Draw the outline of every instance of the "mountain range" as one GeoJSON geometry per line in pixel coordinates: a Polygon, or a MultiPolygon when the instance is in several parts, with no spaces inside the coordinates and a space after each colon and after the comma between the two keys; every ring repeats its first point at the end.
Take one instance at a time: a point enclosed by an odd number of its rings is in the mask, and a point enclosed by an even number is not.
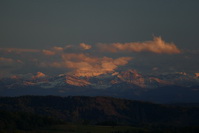
{"type": "Polygon", "coordinates": [[[199,79],[197,75],[193,75],[184,73],[185,72],[154,75],[145,75],[138,73],[136,70],[130,69],[126,71],[121,71],[104,74],[97,76],[81,76],[70,74],[61,74],[57,76],[47,76],[45,75],[28,77],[26,76],[17,76],[8,78],[4,78],[0,79],[0,96],[10,96],[33,95],[46,95],[69,96],[73,95],[94,96],[109,96],[122,98],[126,98],[134,100],[140,100],[156,102],[163,103],[180,103],[199,102],[199,79]]]}

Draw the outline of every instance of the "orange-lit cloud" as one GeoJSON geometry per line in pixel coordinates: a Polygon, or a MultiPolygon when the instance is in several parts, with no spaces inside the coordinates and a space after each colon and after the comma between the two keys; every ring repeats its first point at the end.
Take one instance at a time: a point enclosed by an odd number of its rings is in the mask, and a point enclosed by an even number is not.
{"type": "Polygon", "coordinates": [[[48,55],[55,55],[55,52],[48,50],[42,50],[43,54],[48,55]]]}
{"type": "Polygon", "coordinates": [[[11,74],[12,76],[11,72],[20,68],[25,64],[20,60],[16,60],[11,58],[0,57],[0,78],[3,77],[9,77],[11,74]]]}
{"type": "Polygon", "coordinates": [[[52,48],[54,51],[60,52],[64,50],[64,48],[56,46],[52,48]]]}
{"type": "Polygon", "coordinates": [[[80,43],[80,47],[86,50],[91,49],[91,45],[89,45],[84,43],[80,43]]]}
{"type": "Polygon", "coordinates": [[[23,53],[25,52],[30,53],[28,52],[32,53],[36,53],[41,51],[37,49],[27,49],[13,48],[0,48],[0,51],[11,53],[23,53]]]}
{"type": "Polygon", "coordinates": [[[155,53],[160,54],[177,54],[181,52],[176,46],[176,45],[172,43],[168,43],[161,39],[163,38],[159,37],[154,37],[152,41],[139,42],[121,43],[114,43],[107,45],[109,44],[99,44],[98,46],[101,51],[115,52],[128,51],[137,52],[141,52],[146,51],[155,53]]]}
{"type": "Polygon", "coordinates": [[[14,60],[10,58],[8,58],[0,57],[0,62],[5,62],[9,63],[14,62],[14,60]]]}
{"type": "Polygon", "coordinates": [[[17,75],[11,75],[10,78],[13,79],[19,79],[21,77],[17,75]]]}
{"type": "Polygon", "coordinates": [[[47,76],[45,74],[41,72],[37,72],[37,74],[31,78],[35,79],[40,78],[47,76]]]}
{"type": "Polygon", "coordinates": [[[0,57],[0,66],[6,65],[10,65],[8,66],[12,65],[15,66],[21,64],[25,63],[24,62],[20,60],[15,60],[11,58],[0,57]]]}
{"type": "Polygon", "coordinates": [[[93,57],[89,55],[83,54],[76,54],[73,53],[69,54],[63,54],[62,57],[63,61],[61,62],[55,62],[51,64],[51,66],[56,67],[62,67],[72,69],[75,75],[78,76],[86,76],[90,77],[91,76],[95,76],[103,74],[110,72],[112,72],[117,68],[120,66],[123,66],[127,64],[132,58],[130,57],[122,57],[114,59],[113,58],[105,57],[100,58],[96,57],[93,57]]]}
{"type": "Polygon", "coordinates": [[[55,46],[51,48],[46,50],[47,49],[43,50],[42,49],[42,53],[46,55],[52,55],[61,54],[64,50],[64,48],[62,47],[55,46]]]}
{"type": "Polygon", "coordinates": [[[159,68],[157,67],[153,67],[152,69],[153,71],[157,71],[159,68]]]}
{"type": "Polygon", "coordinates": [[[0,65],[1,65],[5,64],[3,65],[7,64],[8,65],[9,64],[10,65],[15,63],[20,64],[22,64],[24,62],[20,60],[15,60],[11,58],[0,57],[0,65]]]}
{"type": "MultiPolygon", "coordinates": [[[[182,51],[173,43],[168,43],[164,41],[161,37],[154,37],[154,39],[150,41],[138,42],[122,43],[100,44],[96,46],[92,46],[84,43],[80,43],[79,45],[67,45],[62,47],[56,46],[46,49],[30,49],[8,48],[0,48],[0,52],[2,57],[0,57],[0,66],[4,72],[6,68],[9,69],[9,72],[19,69],[20,70],[24,68],[30,71],[35,67],[52,67],[50,69],[58,68],[61,71],[69,71],[73,73],[78,76],[95,76],[115,71],[119,67],[127,65],[132,58],[133,57],[122,57],[128,52],[151,52],[159,54],[176,54],[182,51]],[[103,57],[101,51],[103,52],[105,51],[111,53],[104,53],[107,55],[103,57]],[[114,51],[116,53],[121,52],[121,53],[113,55],[114,51]],[[53,58],[49,58],[50,55],[53,58]],[[4,58],[8,56],[10,58],[4,58]]],[[[42,73],[37,73],[37,75],[32,77],[37,78],[42,77],[42,73]]],[[[157,67],[152,70],[157,70],[157,67]]]]}

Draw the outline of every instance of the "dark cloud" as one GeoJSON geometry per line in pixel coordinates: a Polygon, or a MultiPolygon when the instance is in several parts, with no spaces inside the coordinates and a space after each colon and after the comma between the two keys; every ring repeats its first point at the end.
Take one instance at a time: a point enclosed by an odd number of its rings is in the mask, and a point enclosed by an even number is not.
{"type": "Polygon", "coordinates": [[[19,69],[21,66],[22,68],[24,64],[23,61],[19,60],[17,60],[10,58],[4,57],[0,57],[0,77],[6,77],[10,75],[11,75],[12,71],[19,69]]]}
{"type": "Polygon", "coordinates": [[[29,49],[15,48],[0,48],[0,52],[1,51],[8,53],[36,53],[41,51],[37,49],[29,49]]]}

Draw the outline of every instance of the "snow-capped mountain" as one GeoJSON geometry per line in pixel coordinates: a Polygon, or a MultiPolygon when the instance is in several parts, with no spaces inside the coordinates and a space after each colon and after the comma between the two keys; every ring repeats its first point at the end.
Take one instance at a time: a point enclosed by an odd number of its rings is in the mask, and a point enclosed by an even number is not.
{"type": "Polygon", "coordinates": [[[178,97],[184,98],[185,97],[192,97],[192,93],[197,97],[199,96],[199,79],[197,76],[184,73],[161,74],[159,75],[144,75],[139,73],[135,70],[131,69],[126,71],[111,72],[97,76],[88,76],[90,77],[83,76],[79,76],[71,74],[61,74],[57,76],[44,76],[31,78],[17,77],[5,78],[0,80],[0,96],[19,95],[79,95],[87,95],[91,96],[100,95],[121,97],[133,99],[145,100],[149,100],[149,99],[153,101],[154,98],[160,97],[160,100],[164,96],[169,96],[165,98],[169,102],[171,98],[178,97]]]}
{"type": "Polygon", "coordinates": [[[106,89],[114,85],[125,83],[140,87],[141,88],[154,88],[172,85],[182,86],[186,87],[195,86],[199,85],[199,79],[197,76],[189,75],[185,73],[162,74],[160,75],[143,75],[137,72],[136,70],[131,69],[126,71],[114,72],[91,77],[82,76],[78,76],[70,74],[61,74],[57,76],[53,77],[48,77],[48,76],[36,78],[8,78],[2,79],[1,78],[0,83],[9,88],[11,88],[15,86],[39,86],[42,88],[46,88],[63,87],[68,85],[73,86],[82,87],[86,87],[88,86],[93,88],[94,89],[106,89]]]}

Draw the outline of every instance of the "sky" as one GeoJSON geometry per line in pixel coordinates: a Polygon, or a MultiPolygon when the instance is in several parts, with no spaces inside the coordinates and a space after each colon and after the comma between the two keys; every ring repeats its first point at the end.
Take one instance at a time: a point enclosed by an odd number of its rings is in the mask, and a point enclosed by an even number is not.
{"type": "Polygon", "coordinates": [[[34,74],[42,73],[48,75],[54,75],[64,73],[73,73],[79,76],[94,76],[119,70],[134,69],[141,73],[165,73],[176,72],[199,73],[199,62],[198,58],[199,52],[199,1],[195,0],[134,0],[41,0],[0,0],[0,77],[7,77],[15,75],[34,74]]]}

